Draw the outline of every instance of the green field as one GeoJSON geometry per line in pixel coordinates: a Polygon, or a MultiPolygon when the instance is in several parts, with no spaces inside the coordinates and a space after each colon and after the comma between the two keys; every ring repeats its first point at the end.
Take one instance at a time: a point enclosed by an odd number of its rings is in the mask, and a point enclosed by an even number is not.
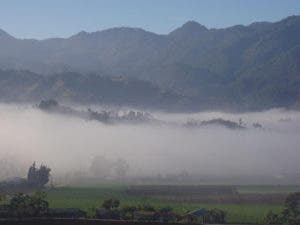
{"type": "Polygon", "coordinates": [[[238,189],[239,193],[256,193],[263,194],[268,193],[266,194],[279,193],[287,193],[296,192],[300,191],[300,186],[298,185],[241,185],[243,186],[238,186],[238,189]]]}
{"type": "MultiPolygon", "coordinates": [[[[100,207],[104,199],[111,198],[118,198],[121,202],[121,207],[124,205],[136,205],[148,203],[159,209],[165,206],[169,206],[173,208],[175,212],[182,214],[188,211],[204,207],[205,208],[219,208],[225,210],[227,213],[227,218],[229,223],[260,223],[268,211],[279,212],[282,208],[282,206],[278,205],[234,204],[205,204],[182,202],[167,200],[163,200],[152,198],[147,198],[130,196],[125,193],[125,186],[115,185],[101,185],[97,187],[64,187],[58,188],[48,191],[48,199],[51,207],[77,207],[89,212],[92,216],[94,208],[100,207]]],[[[244,187],[243,192],[260,192],[262,191],[271,193],[272,189],[264,187],[261,189],[258,187],[244,187]]]]}

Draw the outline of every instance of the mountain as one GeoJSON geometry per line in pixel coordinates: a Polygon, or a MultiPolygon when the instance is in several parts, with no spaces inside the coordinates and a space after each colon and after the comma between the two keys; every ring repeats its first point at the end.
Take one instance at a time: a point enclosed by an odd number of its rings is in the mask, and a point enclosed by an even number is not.
{"type": "Polygon", "coordinates": [[[0,39],[12,39],[13,37],[3,30],[0,29],[0,39]]]}
{"type": "Polygon", "coordinates": [[[40,40],[14,38],[3,31],[0,31],[0,69],[25,70],[44,75],[49,80],[53,74],[67,74],[73,72],[84,74],[92,73],[111,78],[120,76],[150,83],[162,91],[166,91],[193,101],[195,108],[203,109],[218,106],[222,108],[237,108],[253,110],[275,107],[299,107],[300,100],[300,16],[291,16],[275,23],[263,22],[258,22],[245,26],[239,25],[222,29],[209,29],[194,21],[190,21],[166,35],[160,35],[137,28],[122,27],[89,33],[83,31],[68,38],[56,38],[40,40]]]}
{"type": "Polygon", "coordinates": [[[31,102],[35,103],[41,100],[54,99],[65,102],[84,104],[92,104],[96,103],[104,105],[119,106],[129,106],[139,108],[144,108],[155,109],[160,108],[166,110],[180,110],[184,104],[188,107],[189,100],[175,93],[164,91],[150,82],[140,80],[135,78],[115,77],[105,77],[93,74],[83,75],[78,73],[66,72],[49,76],[43,76],[27,71],[8,71],[0,70],[0,102],[31,102]]]}

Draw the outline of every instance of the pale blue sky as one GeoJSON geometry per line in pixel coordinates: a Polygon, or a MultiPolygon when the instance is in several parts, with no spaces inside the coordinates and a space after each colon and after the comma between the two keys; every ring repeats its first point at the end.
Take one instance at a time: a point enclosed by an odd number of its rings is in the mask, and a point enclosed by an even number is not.
{"type": "Polygon", "coordinates": [[[276,21],[288,16],[300,14],[300,0],[0,0],[0,28],[17,37],[22,38],[36,38],[41,39],[51,37],[67,37],[82,30],[90,32],[108,28],[121,26],[140,27],[158,33],[167,33],[180,26],[188,20],[194,20],[210,28],[215,28],[226,27],[238,24],[249,24],[255,21],[276,21]]]}

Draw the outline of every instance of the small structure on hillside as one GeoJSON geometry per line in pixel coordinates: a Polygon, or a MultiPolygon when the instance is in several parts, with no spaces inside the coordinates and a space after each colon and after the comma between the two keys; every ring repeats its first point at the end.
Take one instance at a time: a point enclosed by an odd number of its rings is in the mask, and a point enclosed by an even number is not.
{"type": "Polygon", "coordinates": [[[209,218],[210,214],[208,210],[204,209],[199,209],[188,213],[185,215],[184,215],[182,220],[185,222],[190,223],[194,223],[203,224],[207,223],[208,220],[209,222],[209,218]]]}
{"type": "Polygon", "coordinates": [[[211,210],[203,209],[199,209],[194,211],[193,211],[183,216],[182,221],[183,222],[190,223],[205,224],[225,224],[226,222],[226,212],[222,210],[218,209],[209,209],[211,210]]]}

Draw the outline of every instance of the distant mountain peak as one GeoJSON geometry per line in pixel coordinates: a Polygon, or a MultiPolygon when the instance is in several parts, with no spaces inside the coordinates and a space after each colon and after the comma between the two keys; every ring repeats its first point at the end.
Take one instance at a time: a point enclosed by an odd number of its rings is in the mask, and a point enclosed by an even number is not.
{"type": "Polygon", "coordinates": [[[81,31],[76,35],[81,36],[85,36],[89,34],[89,33],[85,31],[81,31]]]}
{"type": "Polygon", "coordinates": [[[172,36],[183,36],[189,34],[189,35],[192,34],[198,35],[204,32],[208,31],[208,29],[203,25],[195,21],[188,21],[180,27],[176,29],[169,34],[172,36]]]}
{"type": "Polygon", "coordinates": [[[278,22],[279,23],[286,25],[298,24],[300,21],[300,16],[298,15],[293,15],[291,16],[290,16],[286,18],[285,18],[278,22]]]}
{"type": "Polygon", "coordinates": [[[70,38],[83,38],[88,36],[90,34],[88,32],[84,31],[80,31],[80,32],[71,36],[70,38]]]}
{"type": "Polygon", "coordinates": [[[145,30],[141,28],[123,27],[115,27],[113,28],[112,28],[91,32],[82,31],[70,37],[72,39],[84,39],[90,37],[98,37],[102,35],[119,35],[130,34],[134,35],[139,34],[152,33],[145,30]]]}
{"type": "Polygon", "coordinates": [[[207,28],[203,25],[195,21],[190,21],[186,22],[185,24],[183,24],[181,28],[188,29],[200,29],[207,30],[207,28]]]}
{"type": "Polygon", "coordinates": [[[4,30],[0,29],[0,38],[11,38],[13,37],[6,32],[4,30]]]}

